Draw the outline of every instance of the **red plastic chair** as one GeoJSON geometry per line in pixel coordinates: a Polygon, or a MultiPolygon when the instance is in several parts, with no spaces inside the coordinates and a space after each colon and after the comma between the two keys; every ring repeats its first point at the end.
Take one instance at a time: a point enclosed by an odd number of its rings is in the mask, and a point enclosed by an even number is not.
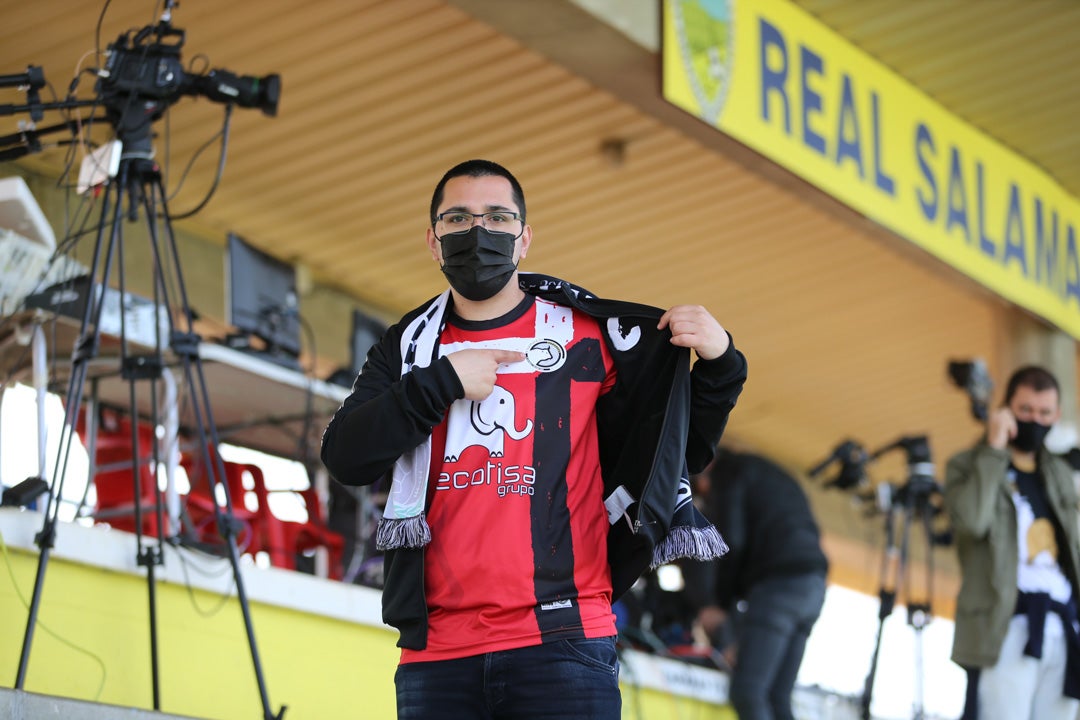
{"type": "MultiPolygon", "coordinates": [[[[96,501],[93,514],[94,523],[107,524],[114,528],[130,532],[135,532],[135,483],[132,477],[133,456],[131,420],[125,415],[112,409],[101,408],[98,412],[93,462],[94,472],[92,479],[96,492],[96,501]]],[[[158,495],[153,468],[153,448],[156,441],[153,426],[140,420],[137,425],[139,507],[142,517],[142,534],[158,536],[158,523],[155,509],[158,495]]],[[[91,444],[84,412],[79,415],[76,430],[85,447],[89,448],[91,444]]]]}
{"type": "MultiPolygon", "coordinates": [[[[197,448],[193,451],[182,453],[180,464],[188,474],[190,489],[184,500],[189,524],[188,535],[197,541],[209,545],[220,545],[223,541],[217,521],[218,508],[225,513],[227,506],[223,497],[218,497],[216,485],[211,479],[217,474],[206,472],[204,453],[197,448]]],[[[262,480],[262,470],[254,465],[223,461],[225,476],[224,481],[228,489],[234,518],[239,524],[236,534],[236,542],[239,552],[254,555],[263,549],[262,539],[266,532],[260,526],[268,512],[261,501],[255,509],[249,507],[249,500],[259,497],[262,480]],[[251,487],[247,486],[250,477],[251,487]]],[[[210,445],[209,454],[211,463],[216,462],[216,450],[210,445]]]]}
{"type": "MultiPolygon", "coordinates": [[[[280,491],[298,494],[307,508],[308,520],[304,522],[282,520],[271,511],[270,496],[262,469],[255,464],[224,461],[225,473],[233,508],[233,515],[243,526],[237,537],[237,544],[241,551],[254,556],[261,552],[266,552],[272,567],[297,570],[297,559],[301,554],[325,548],[329,559],[328,576],[337,580],[343,576],[342,562],[344,547],[344,536],[329,529],[322,518],[321,506],[313,489],[280,491]]],[[[180,463],[187,470],[191,484],[191,490],[187,498],[187,508],[198,540],[207,543],[220,543],[214,511],[215,497],[202,467],[204,462],[200,453],[192,455],[185,453],[180,463]]]]}
{"type": "Polygon", "coordinates": [[[332,579],[341,579],[344,572],[342,561],[344,550],[344,537],[327,526],[324,520],[320,502],[314,489],[310,487],[300,491],[291,491],[298,494],[306,506],[308,518],[305,522],[288,521],[282,523],[284,538],[285,557],[283,566],[295,569],[297,556],[309,552],[325,549],[328,555],[328,577],[332,579]]]}

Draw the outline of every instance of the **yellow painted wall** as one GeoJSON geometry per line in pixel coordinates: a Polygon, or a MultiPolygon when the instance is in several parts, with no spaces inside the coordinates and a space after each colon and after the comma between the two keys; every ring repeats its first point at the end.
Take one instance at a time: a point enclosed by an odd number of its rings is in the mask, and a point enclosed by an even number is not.
{"type": "MultiPolygon", "coordinates": [[[[40,624],[35,632],[25,685],[28,692],[148,709],[152,708],[147,579],[51,557],[47,565],[39,615],[40,624]]],[[[393,675],[397,663],[396,632],[253,602],[251,612],[271,709],[275,714],[286,705],[285,720],[381,719],[395,717],[393,675]]],[[[224,601],[220,595],[161,581],[157,582],[161,711],[216,720],[251,720],[262,716],[262,707],[239,604],[234,594],[224,601]]],[[[27,618],[26,602],[31,597],[39,554],[5,546],[0,584],[0,685],[14,687],[27,618]]],[[[709,703],[623,683],[623,718],[656,718],[735,719],[731,710],[709,703]]]]}
{"type": "MultiPolygon", "coordinates": [[[[38,619],[63,641],[40,628],[35,632],[24,690],[33,692],[149,709],[153,706],[149,649],[148,584],[145,579],[53,558],[48,564],[38,619]]],[[[393,632],[251,602],[251,613],[271,708],[276,713],[284,703],[289,720],[341,718],[392,718],[394,714],[393,673],[398,656],[393,632]]],[[[262,717],[262,707],[239,604],[234,595],[223,604],[221,596],[173,584],[157,583],[161,709],[170,713],[225,720],[262,717]]],[[[0,648],[0,683],[14,686],[28,612],[13,590],[11,574],[5,572],[0,583],[0,648]]],[[[38,555],[12,548],[7,553],[15,582],[27,601],[31,596],[38,555]]]]}

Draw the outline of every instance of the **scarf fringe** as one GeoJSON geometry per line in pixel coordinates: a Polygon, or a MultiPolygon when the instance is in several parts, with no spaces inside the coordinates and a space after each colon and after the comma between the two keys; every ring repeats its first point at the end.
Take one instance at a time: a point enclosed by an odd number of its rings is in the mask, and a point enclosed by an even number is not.
{"type": "Polygon", "coordinates": [[[422,548],[431,542],[430,528],[423,513],[415,516],[402,518],[380,518],[376,533],[376,548],[381,551],[392,549],[411,548],[422,548]]]}
{"type": "Polygon", "coordinates": [[[695,528],[682,526],[670,528],[669,533],[654,549],[650,570],[680,558],[686,558],[702,561],[707,561],[721,557],[729,551],[729,547],[715,527],[695,528]]]}

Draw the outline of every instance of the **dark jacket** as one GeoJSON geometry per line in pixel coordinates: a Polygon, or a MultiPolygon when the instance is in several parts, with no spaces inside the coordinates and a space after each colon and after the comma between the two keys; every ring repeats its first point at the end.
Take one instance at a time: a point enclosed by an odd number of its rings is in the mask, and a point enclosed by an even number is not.
{"type": "MultiPolygon", "coordinates": [[[[654,549],[666,536],[672,520],[679,480],[688,467],[692,473],[708,464],[746,377],[746,360],[732,345],[724,355],[711,361],[698,361],[690,372],[688,350],[670,345],[670,333],[655,330],[662,310],[644,305],[599,299],[563,281],[537,274],[521,274],[519,283],[526,293],[582,311],[600,320],[604,328],[609,318],[618,318],[618,334],[639,339],[630,347],[605,335],[616,367],[616,385],[598,402],[597,413],[600,458],[605,497],[622,485],[638,500],[627,511],[634,525],[620,521],[610,526],[607,557],[612,570],[613,598],[622,594],[652,562],[654,549]]],[[[404,328],[431,304],[427,302],[394,325],[372,349],[351,393],[323,433],[322,460],[334,478],[346,485],[366,485],[383,478],[398,457],[420,445],[443,420],[451,404],[465,394],[448,358],[442,357],[401,377],[401,337],[404,328]]],[[[423,588],[423,548],[389,550],[384,559],[383,620],[401,630],[400,646],[417,649],[426,647],[427,611],[423,588]]]]}
{"type": "MultiPolygon", "coordinates": [[[[962,581],[956,605],[955,628],[952,658],[958,664],[969,667],[990,667],[997,663],[1006,634],[1017,605],[1019,550],[1016,510],[1007,476],[1011,458],[1009,450],[990,447],[984,440],[974,447],[956,454],[947,462],[944,498],[951,522],[962,576],[962,581]]],[[[1062,460],[1043,449],[1038,452],[1038,469],[1044,481],[1053,521],[1063,534],[1058,560],[1064,573],[1074,584],[1080,573],[1080,533],[1077,526],[1077,495],[1070,467],[1062,460]]]]}
{"type": "Polygon", "coordinates": [[[740,599],[745,599],[754,585],[765,578],[812,574],[827,575],[828,561],[821,547],[819,529],[804,491],[790,473],[767,459],[757,455],[720,449],[710,473],[710,488],[704,512],[707,518],[714,523],[729,545],[731,551],[719,560],[693,568],[687,587],[696,606],[716,605],[730,611],[740,599]]]}

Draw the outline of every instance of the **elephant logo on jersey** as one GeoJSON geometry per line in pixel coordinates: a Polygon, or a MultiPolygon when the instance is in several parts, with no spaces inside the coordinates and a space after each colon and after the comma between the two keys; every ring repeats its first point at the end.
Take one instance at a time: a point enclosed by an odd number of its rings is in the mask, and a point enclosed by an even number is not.
{"type": "Polygon", "coordinates": [[[557,341],[550,339],[542,339],[535,342],[526,352],[526,359],[532,367],[542,372],[552,372],[562,367],[565,362],[567,354],[566,349],[557,341]]]}
{"type": "Polygon", "coordinates": [[[518,442],[528,436],[533,427],[532,419],[526,420],[524,427],[518,430],[516,426],[516,406],[513,394],[496,384],[490,396],[482,401],[456,402],[451,406],[447,424],[447,438],[443,461],[456,463],[466,448],[478,445],[487,448],[490,457],[503,457],[505,435],[518,442]]]}

